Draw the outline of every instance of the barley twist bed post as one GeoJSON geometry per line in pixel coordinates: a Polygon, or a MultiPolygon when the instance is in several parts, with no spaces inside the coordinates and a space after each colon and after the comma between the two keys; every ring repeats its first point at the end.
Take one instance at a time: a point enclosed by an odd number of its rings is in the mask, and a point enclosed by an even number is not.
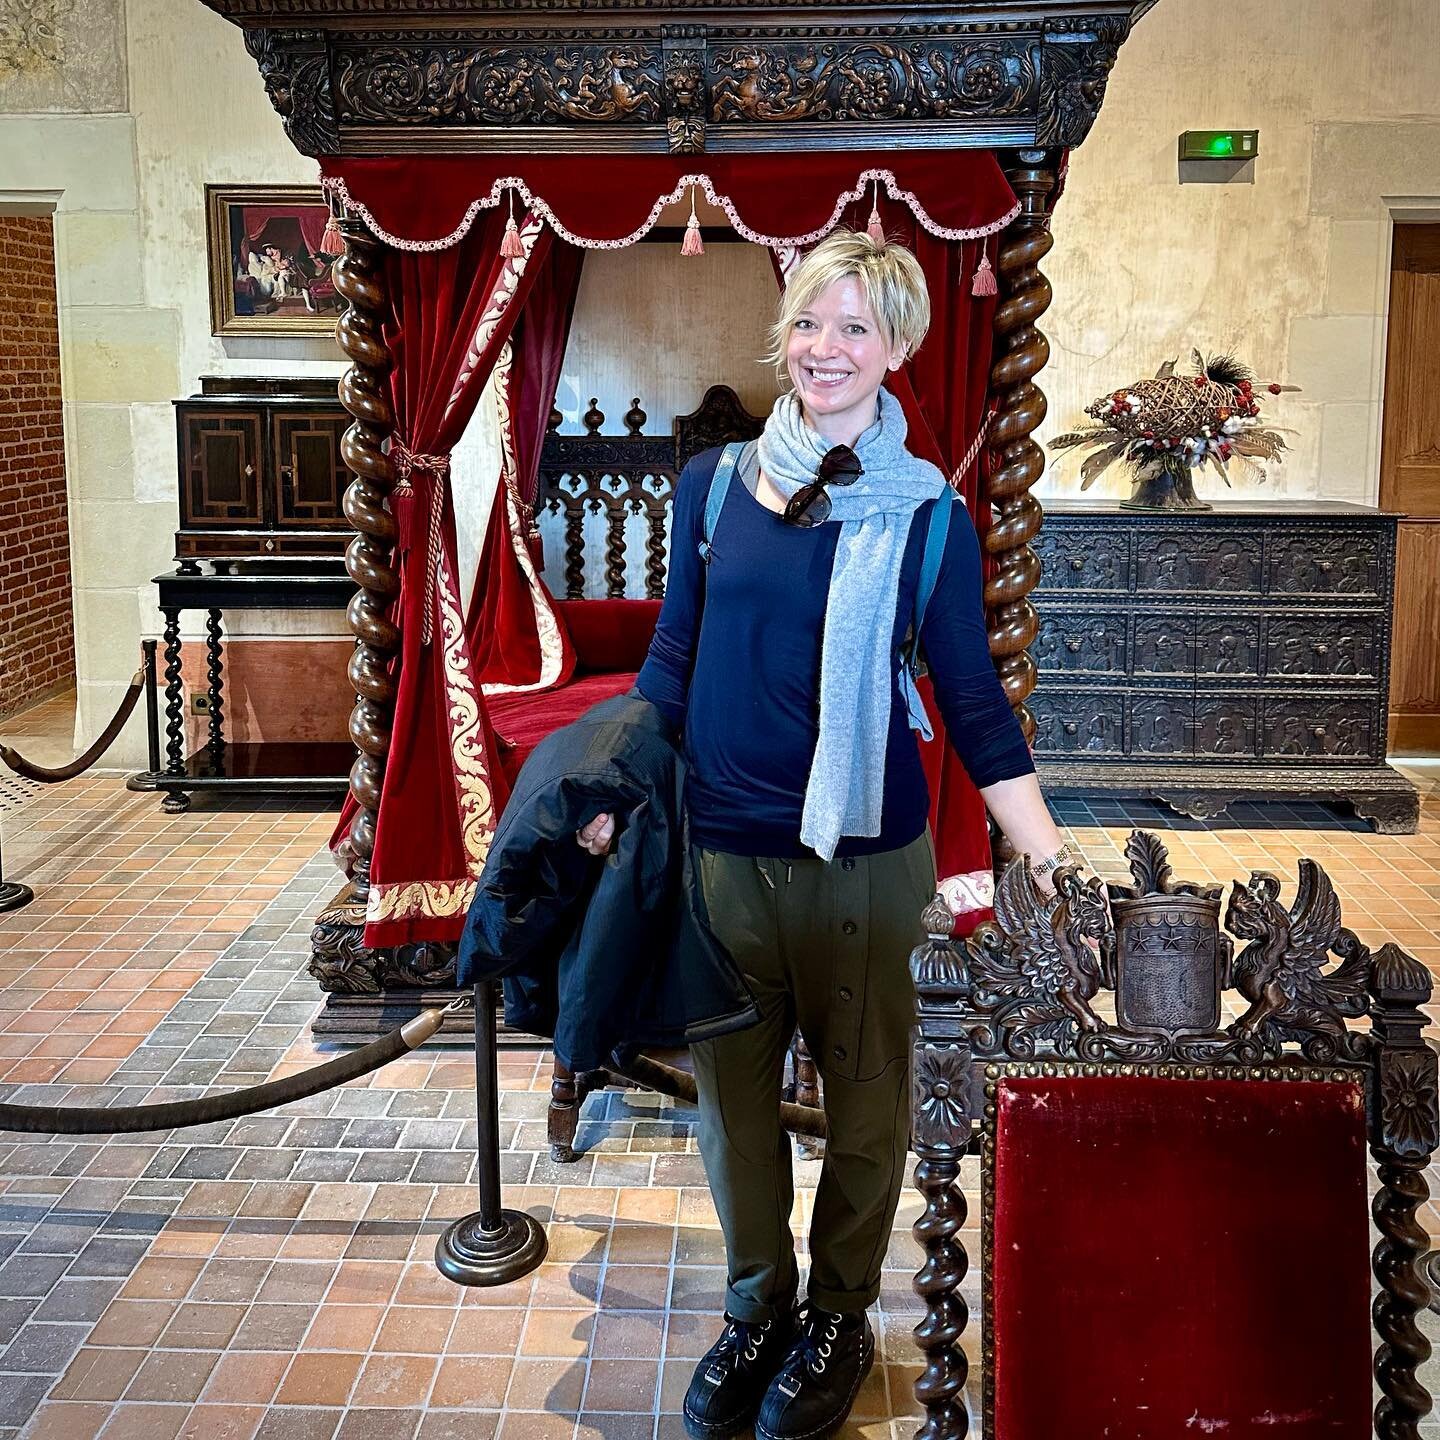
{"type": "Polygon", "coordinates": [[[1035,725],[1025,702],[1036,686],[1036,668],[1027,650],[1037,633],[1037,615],[1028,597],[1040,580],[1040,564],[1028,543],[1040,532],[1044,511],[1030,490],[1044,471],[1044,452],[1031,437],[1046,415],[1046,399],[1034,378],[1050,358],[1048,342],[1035,323],[1051,304],[1052,290],[1037,265],[1052,247],[1047,203],[1056,182],[1058,154],[1053,150],[1018,150],[1006,160],[1005,171],[1022,211],[1001,236],[997,265],[999,300],[994,321],[995,351],[989,383],[994,414],[988,435],[990,461],[986,498],[994,508],[994,518],[983,545],[994,567],[984,592],[991,656],[1028,740],[1033,741],[1035,725]]]}
{"type": "Polygon", "coordinates": [[[348,250],[335,267],[335,286],[349,304],[336,329],[339,343],[352,363],[341,382],[340,399],[355,421],[342,440],[344,458],[355,477],[345,494],[344,509],[356,532],[346,552],[346,569],[359,588],[346,613],[356,641],[347,672],[357,696],[348,727],[359,752],[350,775],[350,791],[360,810],[349,839],[353,862],[353,902],[362,912],[369,890],[369,872],[395,696],[390,664],[399,649],[402,637],[387,613],[399,589],[399,578],[391,562],[397,527],[384,503],[393,483],[392,463],[383,447],[394,427],[387,379],[394,363],[381,334],[383,297],[382,244],[359,219],[340,222],[348,250]]]}

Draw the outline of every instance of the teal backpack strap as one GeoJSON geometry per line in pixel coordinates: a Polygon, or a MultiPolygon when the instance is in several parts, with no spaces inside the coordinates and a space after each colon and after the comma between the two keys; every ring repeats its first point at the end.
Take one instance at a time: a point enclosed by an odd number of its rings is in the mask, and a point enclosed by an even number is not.
{"type": "Polygon", "coordinates": [[[917,646],[927,608],[934,591],[947,540],[951,514],[956,498],[955,490],[947,485],[946,490],[933,507],[930,516],[917,593],[913,625],[914,642],[917,646]]]}
{"type": "Polygon", "coordinates": [[[919,639],[926,611],[935,589],[947,539],[952,510],[957,498],[954,491],[949,485],[932,508],[929,520],[910,634],[902,655],[900,674],[900,689],[907,706],[909,725],[927,742],[934,738],[933,728],[917,687],[917,677],[922,673],[919,660],[919,639]]]}
{"type": "Polygon", "coordinates": [[[711,479],[704,511],[701,541],[698,548],[702,561],[708,565],[713,555],[713,538],[743,446],[742,442],[732,442],[724,447],[711,479]]]}

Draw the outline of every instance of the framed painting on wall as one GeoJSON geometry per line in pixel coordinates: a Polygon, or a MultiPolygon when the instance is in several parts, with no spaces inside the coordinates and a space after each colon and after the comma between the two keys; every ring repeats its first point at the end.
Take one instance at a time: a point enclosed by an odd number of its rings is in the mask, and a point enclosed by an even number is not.
{"type": "Polygon", "coordinates": [[[333,283],[332,267],[345,247],[319,186],[206,186],[206,200],[212,332],[217,335],[273,336],[294,335],[332,335],[344,304],[333,283]]]}

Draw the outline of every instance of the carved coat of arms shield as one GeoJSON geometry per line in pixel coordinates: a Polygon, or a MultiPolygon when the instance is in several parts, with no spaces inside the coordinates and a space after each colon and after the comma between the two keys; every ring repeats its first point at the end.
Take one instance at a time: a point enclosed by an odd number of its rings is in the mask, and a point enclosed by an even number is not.
{"type": "Polygon", "coordinates": [[[1111,911],[1115,927],[1116,961],[1116,1016],[1121,1029],[1131,1032],[1214,1032],[1220,1022],[1220,995],[1225,952],[1219,929],[1219,898],[1202,895],[1154,894],[1126,900],[1112,894],[1111,911]]]}

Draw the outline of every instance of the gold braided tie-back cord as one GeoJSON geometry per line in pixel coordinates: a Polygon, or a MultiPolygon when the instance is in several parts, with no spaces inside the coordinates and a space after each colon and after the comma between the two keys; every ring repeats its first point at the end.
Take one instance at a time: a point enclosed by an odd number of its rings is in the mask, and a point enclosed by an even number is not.
{"type": "Polygon", "coordinates": [[[426,563],[422,617],[421,644],[429,646],[432,639],[436,589],[442,541],[441,519],[443,515],[445,492],[451,466],[451,454],[431,454],[411,451],[403,441],[392,439],[390,451],[398,486],[411,487],[412,471],[423,470],[432,476],[430,503],[427,531],[426,563]]]}

